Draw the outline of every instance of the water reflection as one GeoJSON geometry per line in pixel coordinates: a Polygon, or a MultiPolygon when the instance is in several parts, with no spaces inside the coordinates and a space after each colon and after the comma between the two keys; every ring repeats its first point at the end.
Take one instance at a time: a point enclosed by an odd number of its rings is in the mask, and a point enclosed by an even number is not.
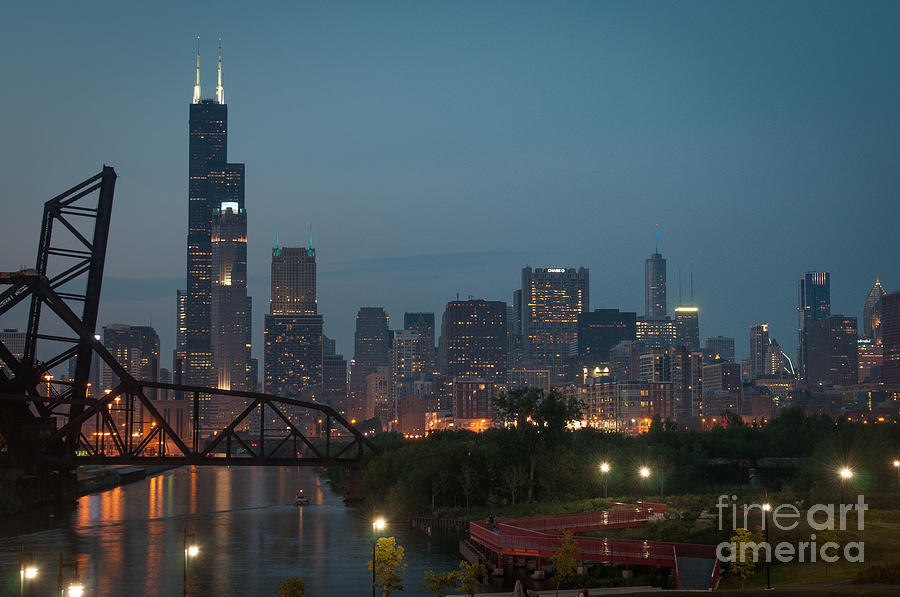
{"type": "MultiPolygon", "coordinates": [[[[77,559],[87,595],[176,595],[181,593],[184,529],[194,533],[202,551],[190,564],[189,573],[200,594],[275,594],[276,585],[287,576],[303,576],[309,595],[366,595],[371,583],[366,563],[371,557],[371,522],[368,515],[345,507],[341,497],[334,494],[324,482],[307,469],[239,467],[227,468],[184,468],[133,484],[80,498],[72,509],[34,512],[0,524],[0,594],[17,594],[17,555],[21,544],[34,553],[42,569],[27,593],[33,595],[49,595],[55,590],[59,554],[67,563],[77,559]],[[312,504],[302,509],[292,505],[294,495],[301,486],[312,504]]],[[[458,566],[457,537],[445,536],[430,539],[397,523],[387,530],[407,549],[406,595],[428,595],[417,589],[425,569],[447,570],[458,566]]]]}

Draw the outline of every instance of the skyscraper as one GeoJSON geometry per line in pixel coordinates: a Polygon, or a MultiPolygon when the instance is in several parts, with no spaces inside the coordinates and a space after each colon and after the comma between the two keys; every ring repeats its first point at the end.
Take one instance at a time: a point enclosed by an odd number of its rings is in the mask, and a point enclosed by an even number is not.
{"type": "MultiPolygon", "coordinates": [[[[160,363],[160,340],[155,330],[148,326],[133,326],[121,324],[111,324],[103,327],[102,338],[104,347],[110,352],[129,374],[139,380],[159,381],[160,363]]],[[[105,363],[101,362],[100,378],[101,386],[97,391],[114,388],[120,381],[113,371],[105,363]]],[[[147,397],[154,400],[157,396],[157,389],[145,388],[144,392],[147,397]]]]}
{"type": "Polygon", "coordinates": [[[221,46],[219,50],[217,91],[215,99],[204,99],[201,95],[199,41],[193,98],[189,112],[189,198],[187,252],[187,286],[184,309],[184,344],[180,375],[182,382],[193,385],[212,386],[217,381],[214,369],[212,335],[212,221],[215,209],[226,203],[237,203],[237,211],[244,210],[244,165],[227,162],[227,106],[224,101],[221,46]]]}
{"type": "Polygon", "coordinates": [[[675,308],[676,346],[680,347],[685,346],[691,351],[700,351],[699,308],[692,306],[680,306],[675,308]]]}
{"type": "Polygon", "coordinates": [[[865,302],[863,314],[863,323],[862,336],[869,338],[876,344],[882,344],[882,328],[881,324],[882,314],[882,303],[883,297],[887,294],[877,277],[875,284],[868,295],[865,302]]]}
{"type": "Polygon", "coordinates": [[[666,318],[667,314],[666,265],[666,261],[658,251],[658,246],[656,252],[652,253],[650,258],[645,261],[645,319],[649,320],[666,318]]]}
{"type": "Polygon", "coordinates": [[[388,314],[380,307],[361,307],[356,317],[356,328],[354,338],[354,355],[350,368],[350,380],[351,408],[360,419],[371,413],[371,404],[366,405],[369,394],[366,387],[368,376],[383,367],[386,372],[389,366],[390,338],[388,314]]]}
{"type": "Polygon", "coordinates": [[[807,383],[811,385],[838,386],[855,385],[858,381],[858,361],[857,318],[838,314],[808,323],[806,330],[807,350],[807,383]]]}
{"type": "Polygon", "coordinates": [[[636,312],[623,312],[616,309],[595,309],[595,310],[578,314],[577,341],[579,357],[589,357],[598,362],[607,362],[609,358],[609,352],[616,344],[624,340],[634,340],[636,332],[636,312]]]}
{"type": "Polygon", "coordinates": [[[480,379],[499,383],[505,381],[507,358],[506,303],[499,301],[468,300],[448,302],[442,318],[440,345],[441,373],[447,382],[452,382],[454,378],[467,378],[480,379]]]}
{"type": "Polygon", "coordinates": [[[806,338],[806,328],[812,322],[827,318],[830,314],[830,274],[826,272],[806,272],[799,282],[798,287],[798,363],[800,379],[806,380],[807,343],[806,338]]]}
{"type": "Polygon", "coordinates": [[[248,328],[247,264],[247,215],[235,202],[224,202],[215,210],[211,226],[212,266],[211,304],[212,345],[217,379],[216,388],[230,390],[249,390],[250,332],[248,328]]]}
{"type": "Polygon", "coordinates": [[[422,337],[420,344],[424,361],[423,375],[433,375],[436,371],[435,332],[435,317],[434,313],[415,312],[404,313],[404,330],[410,330],[419,332],[422,337]]]}
{"type": "Polygon", "coordinates": [[[770,343],[768,324],[764,323],[750,326],[749,341],[750,377],[754,380],[766,377],[770,377],[769,373],[770,367],[767,367],[766,358],[770,343]]]}
{"type": "Polygon", "coordinates": [[[312,246],[301,248],[281,247],[277,244],[272,250],[272,297],[269,314],[265,316],[265,352],[264,373],[267,392],[287,396],[299,396],[303,391],[315,386],[321,386],[323,379],[323,317],[317,313],[315,288],[316,254],[312,246]]]}
{"type": "Polygon", "coordinates": [[[577,339],[578,315],[589,310],[589,269],[559,268],[533,269],[525,266],[522,271],[522,322],[525,359],[533,361],[538,368],[551,370],[551,383],[557,384],[566,380],[571,374],[570,348],[577,339]]]}
{"type": "Polygon", "coordinates": [[[719,336],[707,338],[704,353],[704,363],[712,363],[716,361],[720,361],[733,362],[735,353],[734,348],[735,343],[734,338],[719,336]]]}
{"type": "Polygon", "coordinates": [[[894,292],[884,296],[882,300],[882,328],[883,350],[882,380],[885,386],[892,386],[895,392],[900,386],[900,292],[894,292]]]}

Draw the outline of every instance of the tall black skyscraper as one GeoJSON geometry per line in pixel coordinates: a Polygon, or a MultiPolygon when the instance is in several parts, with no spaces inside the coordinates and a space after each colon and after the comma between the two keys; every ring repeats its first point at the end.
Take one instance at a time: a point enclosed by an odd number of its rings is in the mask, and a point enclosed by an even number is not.
{"type": "Polygon", "coordinates": [[[224,93],[221,54],[219,47],[218,76],[215,99],[201,98],[199,43],[193,97],[189,113],[189,201],[187,251],[187,289],[184,304],[184,347],[176,357],[176,362],[180,361],[182,371],[175,371],[184,384],[213,386],[216,382],[211,334],[212,322],[211,318],[213,269],[211,231],[215,210],[221,210],[223,204],[237,204],[236,212],[244,212],[244,165],[227,162],[227,106],[224,101],[224,93]]]}
{"type": "Polygon", "coordinates": [[[650,320],[664,319],[667,315],[666,261],[659,252],[658,248],[645,263],[645,319],[650,320]]]}
{"type": "Polygon", "coordinates": [[[830,274],[826,272],[806,272],[798,284],[798,362],[800,378],[805,381],[807,377],[807,328],[810,323],[824,319],[830,316],[830,274]]]}

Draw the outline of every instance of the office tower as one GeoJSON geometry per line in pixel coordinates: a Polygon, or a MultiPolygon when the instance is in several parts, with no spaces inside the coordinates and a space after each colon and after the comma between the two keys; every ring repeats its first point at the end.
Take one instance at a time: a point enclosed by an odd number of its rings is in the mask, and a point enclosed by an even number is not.
{"type": "Polygon", "coordinates": [[[704,353],[704,363],[711,363],[715,361],[719,361],[734,362],[734,348],[735,342],[734,338],[719,336],[707,338],[704,353]]]}
{"type": "Polygon", "coordinates": [[[760,377],[751,379],[770,378],[795,378],[796,374],[790,359],[782,349],[776,340],[770,338],[768,346],[765,353],[763,370],[760,377]]]}
{"type": "Polygon", "coordinates": [[[377,367],[375,371],[368,373],[365,377],[362,385],[365,397],[363,404],[361,419],[369,419],[377,417],[385,430],[391,421],[391,415],[389,403],[390,389],[390,375],[387,367],[377,367]]]}
{"type": "Polygon", "coordinates": [[[223,100],[221,46],[219,50],[218,73],[219,82],[215,99],[201,98],[199,46],[193,97],[189,112],[189,211],[187,247],[187,285],[184,309],[184,345],[180,356],[181,366],[180,376],[183,383],[211,387],[216,381],[212,349],[212,289],[213,269],[211,236],[214,211],[224,203],[236,203],[239,211],[244,210],[244,164],[227,163],[227,106],[223,100]]]}
{"type": "Polygon", "coordinates": [[[664,319],[667,315],[666,267],[666,261],[658,251],[658,246],[656,250],[645,262],[645,319],[649,320],[656,319],[664,319]]]}
{"type": "Polygon", "coordinates": [[[863,313],[863,323],[862,336],[872,339],[877,344],[882,344],[882,329],[881,325],[882,315],[882,305],[883,297],[887,294],[877,277],[875,284],[866,298],[863,313]]]}
{"type": "Polygon", "coordinates": [[[611,377],[618,381],[637,381],[639,372],[639,358],[641,354],[647,350],[647,346],[643,343],[635,341],[623,340],[615,345],[610,351],[609,356],[609,364],[611,377]]]}
{"type": "Polygon", "coordinates": [[[315,289],[316,253],[312,246],[300,248],[281,247],[276,244],[272,251],[272,299],[270,303],[270,314],[265,316],[265,350],[264,371],[266,392],[295,398],[314,386],[321,386],[323,378],[323,319],[317,312],[315,289]]]}
{"type": "Polygon", "coordinates": [[[426,353],[427,343],[423,334],[416,330],[400,330],[393,334],[392,345],[390,356],[390,404],[393,414],[392,419],[398,419],[398,407],[402,396],[412,393],[412,382],[424,380],[426,372],[426,353]]]}
{"type": "Polygon", "coordinates": [[[265,317],[264,377],[266,393],[284,397],[297,398],[301,396],[303,391],[322,384],[323,362],[322,348],[323,320],[321,315],[267,315],[265,317]]]}
{"type": "Polygon", "coordinates": [[[524,343],[524,358],[535,363],[536,367],[550,369],[554,386],[564,381],[571,376],[570,346],[577,340],[577,328],[578,314],[589,311],[589,270],[585,268],[573,269],[558,268],[536,269],[525,267],[522,271],[522,332],[524,343]]]}
{"type": "Polygon", "coordinates": [[[676,341],[676,322],[667,317],[666,318],[657,320],[651,320],[642,318],[638,318],[636,322],[636,340],[645,344],[648,349],[666,349],[675,345],[676,341]]]}
{"type": "Polygon", "coordinates": [[[639,356],[638,380],[643,381],[671,381],[671,371],[670,362],[672,351],[669,349],[658,349],[645,352],[639,356]]]}
{"type": "Polygon", "coordinates": [[[425,363],[425,367],[423,373],[426,375],[432,375],[436,373],[435,321],[435,317],[434,313],[425,313],[415,312],[415,313],[404,313],[404,330],[411,330],[419,332],[422,337],[420,345],[425,363]]]}
{"type": "MultiPolygon", "coordinates": [[[[9,329],[3,329],[0,333],[0,341],[12,355],[16,360],[21,360],[24,356],[26,332],[20,332],[16,329],[9,329]]],[[[4,365],[2,360],[0,360],[0,369],[8,378],[12,378],[12,371],[4,365]]]]}
{"type": "MultiPolygon", "coordinates": [[[[390,340],[388,314],[380,307],[361,307],[356,317],[356,324],[354,340],[354,357],[351,363],[350,372],[350,398],[353,408],[361,412],[373,412],[367,403],[368,392],[366,388],[367,376],[381,367],[387,368],[389,364],[390,340]]],[[[358,414],[357,418],[366,418],[362,414],[358,414]]]]}
{"type": "Polygon", "coordinates": [[[513,334],[522,335],[522,298],[523,294],[521,289],[516,289],[513,293],[513,298],[510,307],[513,317],[509,318],[509,326],[513,334]]]}
{"type": "Polygon", "coordinates": [[[807,383],[811,386],[815,385],[830,386],[844,386],[857,384],[858,375],[857,318],[838,314],[808,323],[806,327],[807,383]]]}
{"type": "Polygon", "coordinates": [[[702,394],[702,379],[703,357],[702,353],[691,349],[684,345],[681,345],[670,354],[670,372],[669,376],[673,387],[675,416],[680,419],[696,418],[699,414],[700,398],[702,394]]]}
{"type": "Polygon", "coordinates": [[[737,363],[730,363],[722,361],[702,366],[702,388],[703,394],[712,394],[726,392],[739,392],[741,389],[741,380],[742,374],[741,369],[741,365],[737,363]]]}
{"type": "Polygon", "coordinates": [[[334,406],[337,410],[343,414],[348,414],[347,406],[347,362],[341,354],[323,355],[322,391],[323,400],[334,406]]]}
{"type": "Polygon", "coordinates": [[[610,351],[615,345],[624,340],[634,340],[636,333],[636,312],[622,312],[617,309],[595,309],[595,310],[578,314],[577,337],[578,353],[579,357],[587,357],[602,361],[608,361],[610,351]]]}
{"type": "Polygon", "coordinates": [[[235,202],[225,202],[215,211],[211,224],[212,268],[211,304],[212,345],[217,379],[216,388],[228,390],[248,390],[248,364],[250,356],[248,323],[247,268],[247,215],[235,202]]]}
{"type": "Polygon", "coordinates": [[[769,348],[770,341],[768,323],[750,326],[749,343],[750,378],[754,380],[759,378],[770,377],[766,363],[766,355],[769,348]]]}
{"type": "Polygon", "coordinates": [[[882,370],[882,380],[885,386],[892,386],[895,391],[900,385],[900,292],[894,292],[884,296],[882,300],[882,310],[881,314],[882,330],[883,361],[882,370]]]}
{"type": "Polygon", "coordinates": [[[276,238],[276,246],[273,250],[271,269],[271,291],[270,314],[276,315],[317,314],[316,274],[316,255],[310,239],[310,246],[306,248],[279,247],[276,238]]]}
{"type": "Polygon", "coordinates": [[[801,380],[806,380],[807,343],[806,338],[806,328],[811,322],[821,320],[830,315],[830,274],[826,272],[806,272],[798,284],[798,367],[801,380]]]}
{"type": "Polygon", "coordinates": [[[456,378],[476,378],[498,383],[505,381],[507,352],[506,304],[500,301],[470,300],[463,301],[452,301],[447,304],[442,320],[440,344],[440,358],[441,374],[448,382],[456,378]]]}
{"type": "Polygon", "coordinates": [[[325,357],[332,356],[336,354],[336,340],[323,335],[323,356],[325,357]]]}
{"type": "Polygon", "coordinates": [[[883,344],[878,344],[870,338],[861,336],[858,340],[858,378],[857,380],[859,384],[870,383],[877,383],[881,382],[883,361],[883,344]]]}
{"type": "Polygon", "coordinates": [[[700,351],[700,343],[699,320],[698,318],[699,308],[691,306],[680,306],[675,309],[676,346],[684,346],[693,351],[700,351]]]}
{"type": "Polygon", "coordinates": [[[455,427],[480,432],[492,427],[494,415],[494,399],[497,393],[497,387],[495,383],[482,379],[461,379],[457,378],[452,381],[453,390],[452,413],[455,420],[455,427]]]}
{"type": "MultiPolygon", "coordinates": [[[[102,328],[102,341],[104,346],[131,376],[139,380],[158,382],[160,374],[160,340],[155,330],[148,326],[132,326],[120,324],[112,324],[102,328]]],[[[111,369],[103,362],[101,366],[99,391],[115,388],[121,382],[111,369]]],[[[144,392],[148,399],[156,399],[157,391],[153,388],[145,388],[144,392]]]]}

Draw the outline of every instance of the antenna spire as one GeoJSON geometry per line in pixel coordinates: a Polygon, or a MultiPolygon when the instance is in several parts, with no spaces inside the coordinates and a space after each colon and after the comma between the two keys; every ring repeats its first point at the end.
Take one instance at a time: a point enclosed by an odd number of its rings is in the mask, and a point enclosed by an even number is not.
{"type": "Polygon", "coordinates": [[[659,224],[655,224],[655,253],[659,254],[658,247],[658,234],[659,224]]]}
{"type": "Polygon", "coordinates": [[[198,104],[201,98],[200,75],[200,38],[198,35],[197,40],[196,71],[193,89],[193,97],[192,104],[198,104]]]}
{"type": "Polygon", "coordinates": [[[224,80],[222,68],[222,53],[221,38],[219,38],[218,57],[217,83],[216,92],[216,99],[218,104],[224,104],[224,80]]]}
{"type": "Polygon", "coordinates": [[[690,289],[691,301],[691,305],[694,306],[694,300],[693,279],[693,266],[691,263],[690,274],[690,289]]]}

